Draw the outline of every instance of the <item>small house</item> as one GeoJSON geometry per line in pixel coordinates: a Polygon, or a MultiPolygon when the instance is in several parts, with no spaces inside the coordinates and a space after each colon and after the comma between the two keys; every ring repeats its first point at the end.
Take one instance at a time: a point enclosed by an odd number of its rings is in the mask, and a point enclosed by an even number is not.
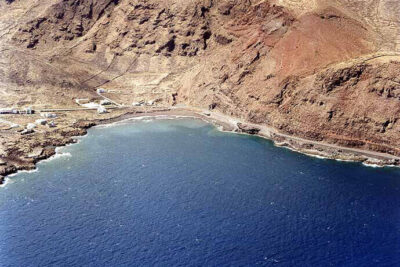
{"type": "Polygon", "coordinates": [[[105,107],[101,106],[99,106],[97,110],[97,111],[99,114],[103,114],[108,113],[107,109],[105,107]]]}
{"type": "Polygon", "coordinates": [[[155,104],[155,100],[151,100],[147,102],[148,107],[149,106],[153,106],[155,104]]]}
{"type": "Polygon", "coordinates": [[[142,100],[138,102],[133,102],[132,105],[135,106],[142,106],[146,103],[144,102],[146,101],[142,100]]]}
{"type": "Polygon", "coordinates": [[[103,105],[111,105],[112,104],[111,101],[110,101],[106,99],[102,100],[101,100],[100,104],[103,105]]]}
{"type": "Polygon", "coordinates": [[[46,125],[47,124],[47,120],[45,119],[39,119],[35,121],[37,125],[46,125]]]}
{"type": "Polygon", "coordinates": [[[34,112],[32,108],[33,107],[26,107],[28,108],[24,108],[26,109],[24,110],[26,114],[33,114],[34,112]]]}
{"type": "Polygon", "coordinates": [[[106,93],[106,90],[102,88],[98,88],[97,91],[97,93],[101,94],[102,93],[106,93]]]}
{"type": "Polygon", "coordinates": [[[53,113],[42,113],[41,116],[45,118],[57,118],[57,114],[53,113]]]}
{"type": "Polygon", "coordinates": [[[25,135],[29,134],[34,133],[34,130],[32,129],[24,129],[21,133],[21,135],[25,135]]]}
{"type": "Polygon", "coordinates": [[[37,127],[38,126],[34,123],[28,123],[26,127],[27,130],[31,130],[37,127]]]}

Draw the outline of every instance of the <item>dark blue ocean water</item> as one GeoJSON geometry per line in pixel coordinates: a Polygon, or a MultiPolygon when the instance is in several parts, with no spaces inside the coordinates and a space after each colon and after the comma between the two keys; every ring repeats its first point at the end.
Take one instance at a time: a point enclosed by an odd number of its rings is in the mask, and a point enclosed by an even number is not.
{"type": "Polygon", "coordinates": [[[183,119],[132,123],[105,128],[94,128],[78,144],[62,149],[64,156],[39,164],[39,172],[17,174],[5,188],[0,188],[0,266],[268,266],[400,266],[400,171],[396,169],[380,169],[368,168],[356,163],[343,163],[312,158],[277,147],[260,138],[221,133],[201,121],[183,119]]]}

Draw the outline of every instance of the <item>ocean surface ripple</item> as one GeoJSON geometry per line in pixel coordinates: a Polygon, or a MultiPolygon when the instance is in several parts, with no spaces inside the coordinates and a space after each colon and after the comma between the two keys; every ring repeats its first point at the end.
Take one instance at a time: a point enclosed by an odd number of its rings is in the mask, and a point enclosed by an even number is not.
{"type": "Polygon", "coordinates": [[[309,157],[274,146],[271,142],[260,138],[219,132],[213,127],[201,121],[187,118],[172,120],[138,121],[93,129],[77,144],[63,148],[60,155],[38,165],[39,172],[20,173],[10,179],[7,185],[0,189],[0,266],[225,266],[400,266],[400,170],[393,168],[367,168],[358,163],[337,162],[309,157]]]}

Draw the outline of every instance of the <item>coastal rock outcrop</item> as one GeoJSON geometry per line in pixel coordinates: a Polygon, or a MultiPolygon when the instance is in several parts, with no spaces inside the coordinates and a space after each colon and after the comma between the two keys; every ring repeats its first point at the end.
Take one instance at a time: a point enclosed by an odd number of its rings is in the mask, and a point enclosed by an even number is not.
{"type": "Polygon", "coordinates": [[[237,131],[242,133],[246,133],[251,135],[255,135],[259,133],[262,130],[258,127],[252,126],[241,123],[237,123],[237,131]]]}

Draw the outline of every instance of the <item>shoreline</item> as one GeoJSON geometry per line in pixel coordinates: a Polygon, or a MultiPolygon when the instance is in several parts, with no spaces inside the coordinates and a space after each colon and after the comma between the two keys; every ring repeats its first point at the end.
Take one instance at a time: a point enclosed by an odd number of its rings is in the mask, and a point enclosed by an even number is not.
{"type": "Polygon", "coordinates": [[[321,142],[304,139],[279,133],[274,129],[269,128],[265,126],[244,122],[242,120],[218,113],[199,109],[183,108],[170,109],[166,108],[158,110],[143,112],[128,112],[116,117],[104,119],[97,119],[87,122],[79,127],[84,130],[75,135],[71,136],[60,145],[56,145],[50,149],[42,148],[46,153],[34,159],[33,165],[28,167],[23,166],[6,169],[6,172],[0,174],[0,188],[5,187],[9,181],[9,178],[21,172],[32,172],[37,171],[37,163],[57,157],[59,149],[68,145],[78,143],[77,138],[86,136],[88,128],[116,124],[137,118],[141,120],[145,118],[156,118],[158,117],[175,119],[180,118],[188,118],[199,119],[207,123],[214,125],[218,131],[255,136],[272,141],[275,146],[288,149],[294,152],[321,159],[341,161],[344,162],[360,162],[363,166],[372,168],[395,167],[400,167],[400,158],[392,155],[371,151],[363,151],[359,149],[338,146],[331,144],[326,144],[321,142]],[[243,125],[245,129],[239,129],[238,124],[243,125]]]}

